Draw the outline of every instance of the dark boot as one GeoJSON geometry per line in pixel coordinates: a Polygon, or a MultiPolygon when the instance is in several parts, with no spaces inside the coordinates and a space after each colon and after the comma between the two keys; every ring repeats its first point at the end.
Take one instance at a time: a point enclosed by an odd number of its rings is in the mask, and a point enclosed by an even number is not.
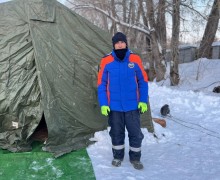
{"type": "Polygon", "coordinates": [[[130,161],[134,168],[138,170],[140,170],[144,168],[143,164],[139,161],[130,161]]]}
{"type": "Polygon", "coordinates": [[[113,159],[112,161],[112,165],[116,167],[122,166],[121,165],[122,160],[118,159],[113,159]]]}

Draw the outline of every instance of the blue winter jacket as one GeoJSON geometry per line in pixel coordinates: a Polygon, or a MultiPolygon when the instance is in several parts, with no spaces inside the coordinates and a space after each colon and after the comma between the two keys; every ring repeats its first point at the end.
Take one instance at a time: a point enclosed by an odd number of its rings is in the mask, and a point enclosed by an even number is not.
{"type": "Polygon", "coordinates": [[[146,73],[143,67],[142,62],[139,56],[133,53],[128,49],[125,56],[123,60],[118,59],[114,51],[110,54],[102,58],[98,75],[98,99],[101,106],[105,105],[110,107],[110,110],[116,111],[125,112],[138,109],[138,103],[141,102],[148,103],[148,78],[146,73]]]}

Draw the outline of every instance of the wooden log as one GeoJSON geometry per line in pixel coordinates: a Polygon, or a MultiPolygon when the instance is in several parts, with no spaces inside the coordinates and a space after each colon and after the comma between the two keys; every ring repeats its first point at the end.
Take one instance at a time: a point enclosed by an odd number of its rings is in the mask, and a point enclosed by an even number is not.
{"type": "Polygon", "coordinates": [[[166,126],[166,121],[163,119],[156,118],[152,118],[154,122],[158,123],[159,124],[163,127],[165,128],[166,126]]]}

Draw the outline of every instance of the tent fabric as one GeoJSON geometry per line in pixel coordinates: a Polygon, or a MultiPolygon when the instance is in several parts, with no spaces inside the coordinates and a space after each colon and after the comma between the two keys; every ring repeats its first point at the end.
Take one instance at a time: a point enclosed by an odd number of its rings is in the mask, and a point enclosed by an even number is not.
{"type": "Polygon", "coordinates": [[[29,0],[28,3],[28,9],[29,19],[34,20],[38,20],[48,22],[54,22],[55,20],[55,15],[56,1],[54,0],[49,0],[51,1],[45,0],[29,0]]]}
{"type": "Polygon", "coordinates": [[[40,102],[40,90],[38,84],[34,55],[34,50],[32,45],[32,41],[29,30],[29,26],[23,10],[20,5],[17,7],[15,3],[10,2],[1,4],[0,9],[0,81],[0,144],[2,148],[7,149],[14,152],[22,149],[27,150],[25,147],[27,142],[26,141],[33,131],[37,126],[40,120],[43,111],[40,102]],[[24,139],[25,141],[18,141],[24,139]]]}
{"type": "Polygon", "coordinates": [[[44,112],[48,133],[48,137],[44,149],[46,151],[53,152],[55,156],[59,156],[65,153],[85,147],[92,143],[89,139],[93,136],[94,132],[107,128],[107,119],[100,114],[100,109],[97,99],[96,84],[98,65],[102,56],[111,51],[112,46],[110,35],[56,1],[38,0],[19,0],[0,4],[0,113],[0,147],[14,152],[19,151],[25,151],[30,149],[30,137],[38,125],[44,112]]]}
{"type": "Polygon", "coordinates": [[[102,130],[106,127],[107,123],[100,114],[100,109],[97,103],[96,86],[97,65],[99,62],[97,58],[103,56],[102,52],[106,52],[109,48],[109,38],[104,36],[102,31],[87,21],[76,14],[70,13],[68,9],[63,7],[61,4],[57,4],[56,9],[56,19],[55,23],[47,23],[40,21],[30,21],[30,30],[33,41],[33,45],[35,50],[36,64],[38,70],[39,84],[41,89],[42,103],[47,124],[49,124],[48,129],[49,138],[45,147],[46,151],[56,152],[58,155],[67,152],[84,147],[90,143],[89,138],[92,137],[94,131],[102,130]]]}
{"type": "MultiPolygon", "coordinates": [[[[154,131],[154,127],[152,119],[151,110],[150,103],[146,104],[148,105],[148,111],[145,113],[141,115],[141,127],[143,128],[147,128],[148,132],[152,133],[156,132],[154,131]]],[[[149,99],[150,101],[150,98],[149,99]]]]}

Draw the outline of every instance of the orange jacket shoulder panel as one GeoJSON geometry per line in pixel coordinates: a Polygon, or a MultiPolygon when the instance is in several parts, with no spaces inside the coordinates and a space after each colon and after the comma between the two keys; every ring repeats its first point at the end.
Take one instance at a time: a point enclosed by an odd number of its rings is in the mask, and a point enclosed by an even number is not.
{"type": "Polygon", "coordinates": [[[102,76],[106,65],[112,62],[113,60],[114,62],[114,59],[112,55],[108,55],[108,56],[103,57],[100,64],[100,67],[98,75],[98,80],[97,85],[100,85],[102,80],[102,76]]]}

